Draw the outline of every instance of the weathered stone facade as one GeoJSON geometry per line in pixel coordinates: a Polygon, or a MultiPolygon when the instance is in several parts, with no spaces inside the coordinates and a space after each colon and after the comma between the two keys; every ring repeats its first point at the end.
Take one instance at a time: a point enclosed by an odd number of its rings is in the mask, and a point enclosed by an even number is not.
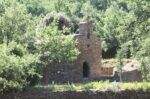
{"type": "Polygon", "coordinates": [[[137,70],[132,70],[134,71],[130,71],[124,72],[122,74],[122,81],[125,82],[136,82],[134,81],[138,82],[142,82],[143,81],[141,72],[137,70]]]}
{"type": "Polygon", "coordinates": [[[100,39],[96,37],[93,33],[93,27],[91,23],[81,23],[79,26],[79,33],[77,34],[75,34],[75,40],[76,38],[78,43],[77,46],[80,52],[80,54],[76,60],[74,62],[70,63],[63,62],[61,63],[52,63],[44,69],[44,72],[42,82],[44,84],[48,84],[54,82],[60,83],[71,82],[80,82],[92,80],[99,79],[103,77],[111,77],[113,74],[113,68],[111,67],[102,67],[101,60],[102,59],[101,54],[101,43],[100,39]]]}

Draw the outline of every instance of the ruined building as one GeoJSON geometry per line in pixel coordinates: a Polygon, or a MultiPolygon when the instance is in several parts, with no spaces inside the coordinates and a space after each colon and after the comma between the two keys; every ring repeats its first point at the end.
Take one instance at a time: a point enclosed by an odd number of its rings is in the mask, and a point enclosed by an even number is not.
{"type": "Polygon", "coordinates": [[[75,39],[77,39],[78,44],[77,46],[80,51],[80,55],[78,57],[74,62],[70,63],[63,62],[61,63],[54,63],[48,64],[50,65],[46,67],[43,72],[44,72],[42,82],[44,84],[48,84],[54,82],[60,83],[71,82],[79,82],[95,80],[101,80],[101,78],[107,77],[111,77],[113,74],[113,68],[109,67],[103,67],[101,63],[102,56],[101,55],[101,42],[93,33],[93,27],[91,23],[81,23],[79,26],[79,33],[75,35],[75,39]]]}

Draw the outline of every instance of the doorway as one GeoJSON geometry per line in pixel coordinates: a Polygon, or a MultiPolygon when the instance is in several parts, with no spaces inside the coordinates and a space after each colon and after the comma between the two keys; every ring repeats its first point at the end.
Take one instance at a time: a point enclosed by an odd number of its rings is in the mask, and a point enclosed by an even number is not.
{"type": "Polygon", "coordinates": [[[84,78],[88,78],[90,73],[90,69],[89,66],[87,62],[84,62],[83,65],[83,76],[84,78]]]}

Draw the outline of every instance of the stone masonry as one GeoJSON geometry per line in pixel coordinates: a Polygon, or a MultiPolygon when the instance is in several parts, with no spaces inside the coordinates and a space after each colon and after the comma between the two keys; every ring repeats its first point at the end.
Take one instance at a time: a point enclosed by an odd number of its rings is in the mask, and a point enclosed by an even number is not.
{"type": "Polygon", "coordinates": [[[113,73],[113,68],[111,67],[102,67],[101,60],[102,59],[101,52],[101,43],[100,39],[96,37],[93,33],[93,27],[91,23],[81,23],[79,26],[79,33],[76,33],[75,35],[75,39],[77,39],[77,46],[80,52],[80,54],[76,60],[74,62],[70,63],[65,62],[59,63],[52,63],[43,70],[43,75],[42,84],[48,84],[54,82],[60,83],[73,82],[78,82],[89,81],[97,79],[101,80],[100,79],[103,77],[112,77],[113,73]]]}

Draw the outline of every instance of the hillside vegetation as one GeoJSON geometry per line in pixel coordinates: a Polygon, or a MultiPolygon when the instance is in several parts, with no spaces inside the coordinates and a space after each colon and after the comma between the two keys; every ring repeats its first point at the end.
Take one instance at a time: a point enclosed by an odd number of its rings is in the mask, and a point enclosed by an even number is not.
{"type": "Polygon", "coordinates": [[[93,23],[94,27],[94,31],[95,35],[102,39],[103,58],[115,58],[115,55],[119,57],[120,65],[123,58],[135,58],[141,61],[142,70],[144,77],[147,81],[149,79],[150,59],[150,1],[148,0],[0,0],[0,91],[9,91],[21,89],[25,87],[34,85],[38,82],[41,77],[41,72],[42,68],[51,62],[72,61],[78,57],[79,52],[75,45],[76,45],[76,42],[71,34],[77,32],[79,23],[84,21],[87,22],[89,21],[93,23]],[[49,16],[51,20],[47,20],[48,24],[43,25],[42,20],[49,16]]]}

